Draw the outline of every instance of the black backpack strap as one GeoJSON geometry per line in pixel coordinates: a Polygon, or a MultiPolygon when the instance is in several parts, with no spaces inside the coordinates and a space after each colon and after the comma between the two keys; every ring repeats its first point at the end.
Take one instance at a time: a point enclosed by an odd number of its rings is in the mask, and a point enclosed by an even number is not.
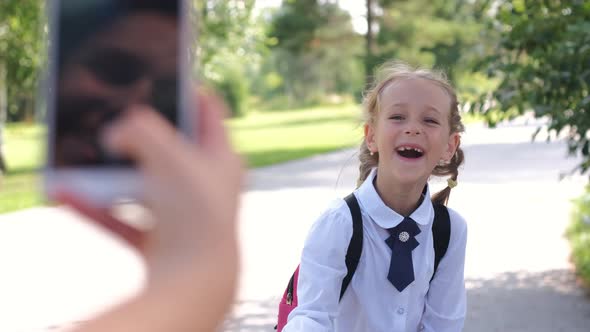
{"type": "Polygon", "coordinates": [[[435,215],[432,227],[433,239],[435,255],[434,269],[432,277],[430,281],[432,281],[435,275],[440,262],[446,253],[449,245],[450,239],[451,228],[450,219],[449,215],[448,210],[445,205],[439,204],[433,204],[435,215]]]}
{"type": "MultiPolygon", "coordinates": [[[[350,210],[352,216],[353,232],[347,251],[345,260],[347,268],[347,274],[343,280],[341,289],[340,298],[341,299],[345,291],[350,283],[358,265],[362,251],[363,237],[362,217],[356,197],[352,193],[344,198],[350,210]]],[[[292,301],[294,292],[294,286],[295,272],[290,279],[286,290],[288,304],[292,301]]]]}
{"type": "Polygon", "coordinates": [[[359,263],[362,251],[363,239],[363,228],[362,217],[359,205],[355,196],[352,192],[344,199],[349,207],[352,216],[353,232],[347,251],[345,260],[347,268],[347,274],[343,280],[340,296],[341,300],[350,283],[359,263]]]}

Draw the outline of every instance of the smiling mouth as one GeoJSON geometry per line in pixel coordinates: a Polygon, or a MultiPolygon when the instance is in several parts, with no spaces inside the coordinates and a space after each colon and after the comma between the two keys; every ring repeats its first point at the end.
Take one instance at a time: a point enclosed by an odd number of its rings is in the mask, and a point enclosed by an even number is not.
{"type": "Polygon", "coordinates": [[[397,154],[402,157],[410,159],[416,159],[421,157],[424,155],[424,151],[418,148],[408,147],[400,147],[396,149],[397,154]]]}

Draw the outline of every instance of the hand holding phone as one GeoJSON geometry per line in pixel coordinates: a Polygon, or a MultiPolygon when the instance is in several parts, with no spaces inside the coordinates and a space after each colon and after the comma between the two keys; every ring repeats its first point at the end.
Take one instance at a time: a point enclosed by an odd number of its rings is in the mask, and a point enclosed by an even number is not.
{"type": "Polygon", "coordinates": [[[140,231],[113,217],[108,211],[67,192],[56,192],[55,199],[76,209],[101,226],[119,236],[142,253],[145,259],[148,275],[148,283],[145,290],[135,299],[83,326],[80,331],[126,331],[130,330],[151,331],[213,331],[221,321],[232,303],[238,275],[238,254],[236,222],[242,175],[240,158],[232,151],[222,123],[224,107],[220,100],[212,96],[200,95],[198,105],[200,114],[198,146],[181,136],[157,113],[148,109],[135,109],[116,121],[107,131],[105,140],[109,149],[136,160],[145,183],[145,203],[156,219],[155,227],[147,232],[140,231]]]}

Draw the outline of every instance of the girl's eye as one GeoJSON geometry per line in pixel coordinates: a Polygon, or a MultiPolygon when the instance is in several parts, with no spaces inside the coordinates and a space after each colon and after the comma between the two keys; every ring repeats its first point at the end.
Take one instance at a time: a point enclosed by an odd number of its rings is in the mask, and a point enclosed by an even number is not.
{"type": "Polygon", "coordinates": [[[389,119],[396,120],[402,120],[404,119],[402,115],[393,115],[389,117],[391,118],[389,119]]]}
{"type": "Polygon", "coordinates": [[[428,119],[425,119],[425,122],[433,124],[439,124],[438,120],[430,118],[426,118],[428,119]]]}

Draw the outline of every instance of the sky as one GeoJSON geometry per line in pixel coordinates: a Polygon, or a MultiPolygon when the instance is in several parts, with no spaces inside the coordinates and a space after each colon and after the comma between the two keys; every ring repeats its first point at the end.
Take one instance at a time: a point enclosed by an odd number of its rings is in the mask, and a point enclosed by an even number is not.
{"type": "MultiPolygon", "coordinates": [[[[350,13],[355,31],[362,34],[366,33],[366,20],[365,16],[366,10],[365,5],[366,5],[364,0],[337,0],[340,7],[346,10],[350,13]]],[[[260,8],[271,7],[276,7],[280,6],[282,0],[256,0],[256,7],[260,8]]]]}

